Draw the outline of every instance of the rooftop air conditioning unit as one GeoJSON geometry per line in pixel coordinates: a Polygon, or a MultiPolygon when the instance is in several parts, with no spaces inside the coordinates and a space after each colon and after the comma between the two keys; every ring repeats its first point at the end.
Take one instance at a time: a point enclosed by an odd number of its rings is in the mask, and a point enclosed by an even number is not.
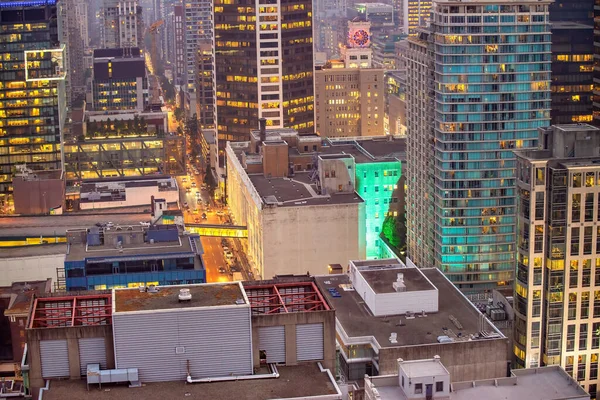
{"type": "Polygon", "coordinates": [[[192,297],[190,290],[191,289],[185,288],[181,289],[180,290],[178,296],[179,303],[180,302],[187,301],[191,301],[192,297]]]}

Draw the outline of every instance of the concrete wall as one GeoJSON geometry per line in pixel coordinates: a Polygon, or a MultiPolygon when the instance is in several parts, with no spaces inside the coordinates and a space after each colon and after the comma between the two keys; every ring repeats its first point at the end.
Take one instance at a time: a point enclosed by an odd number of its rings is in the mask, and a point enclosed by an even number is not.
{"type": "Polygon", "coordinates": [[[88,338],[105,337],[107,369],[115,369],[113,340],[112,329],[112,325],[102,325],[100,326],[85,326],[58,328],[47,328],[27,329],[26,332],[28,348],[28,361],[30,368],[30,384],[32,389],[38,389],[45,384],[42,375],[40,345],[40,340],[67,340],[69,357],[70,379],[80,379],[81,377],[78,339],[83,338],[88,338]]]}
{"type": "Polygon", "coordinates": [[[508,338],[484,340],[469,341],[440,344],[387,348],[381,349],[379,355],[379,375],[398,374],[398,366],[397,359],[401,357],[404,361],[430,359],[437,355],[441,356],[441,361],[450,374],[452,382],[471,381],[476,380],[506,377],[508,372],[508,359],[507,354],[508,338]]]}
{"type": "MultiPolygon", "coordinates": [[[[264,315],[256,315],[252,316],[252,336],[253,364],[256,368],[260,365],[259,343],[259,328],[271,326],[285,326],[286,360],[286,365],[297,365],[296,330],[296,325],[302,324],[323,323],[324,347],[324,358],[322,362],[324,368],[329,369],[334,373],[336,364],[335,360],[336,356],[335,333],[335,310],[329,311],[300,312],[264,315]]],[[[308,363],[314,364],[315,360],[308,363]]]]}
{"type": "Polygon", "coordinates": [[[25,181],[20,177],[16,177],[13,181],[13,193],[15,209],[15,214],[47,214],[53,208],[63,207],[65,196],[65,182],[61,179],[49,179],[43,180],[25,181]]]}
{"type": "Polygon", "coordinates": [[[31,257],[0,258],[0,286],[10,286],[13,282],[20,281],[25,281],[44,280],[50,278],[55,282],[57,277],[57,268],[64,268],[65,254],[54,254],[52,255],[46,255],[31,257]]]}
{"type": "Polygon", "coordinates": [[[279,177],[287,177],[289,169],[288,160],[288,146],[286,142],[282,141],[281,142],[273,143],[266,142],[262,147],[263,157],[263,170],[264,176],[276,178],[279,177]]]}
{"type": "Polygon", "coordinates": [[[262,265],[256,264],[263,278],[270,279],[275,275],[288,274],[305,274],[309,271],[311,275],[328,274],[328,264],[336,264],[346,265],[349,260],[365,258],[364,227],[362,231],[360,225],[364,226],[364,219],[360,219],[360,209],[365,207],[363,203],[345,204],[336,204],[332,201],[331,205],[265,208],[262,213],[262,244],[263,256],[262,265]]]}

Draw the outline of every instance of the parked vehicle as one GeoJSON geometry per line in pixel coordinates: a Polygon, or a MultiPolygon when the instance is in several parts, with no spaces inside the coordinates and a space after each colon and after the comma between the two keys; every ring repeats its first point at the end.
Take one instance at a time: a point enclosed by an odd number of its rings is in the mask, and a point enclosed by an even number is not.
{"type": "Polygon", "coordinates": [[[202,213],[201,218],[205,220],[207,219],[207,217],[206,213],[202,213]]]}
{"type": "Polygon", "coordinates": [[[227,272],[225,268],[221,266],[218,269],[219,273],[224,274],[227,272]]]}

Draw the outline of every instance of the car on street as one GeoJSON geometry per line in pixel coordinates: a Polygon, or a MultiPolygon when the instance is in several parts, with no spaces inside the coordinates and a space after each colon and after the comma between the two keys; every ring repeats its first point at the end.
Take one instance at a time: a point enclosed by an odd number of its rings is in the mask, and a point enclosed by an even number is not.
{"type": "Polygon", "coordinates": [[[188,187],[185,189],[186,193],[190,193],[191,191],[192,190],[188,187]]]}
{"type": "Polygon", "coordinates": [[[224,252],[225,257],[228,259],[232,259],[233,257],[233,253],[230,251],[228,250],[224,252]]]}
{"type": "Polygon", "coordinates": [[[194,171],[195,176],[196,175],[200,175],[199,171],[195,170],[197,171],[194,171]]]}
{"type": "Polygon", "coordinates": [[[228,240],[223,238],[221,241],[221,246],[227,246],[228,244],[228,240]]]}
{"type": "Polygon", "coordinates": [[[230,271],[230,272],[234,273],[236,272],[240,272],[240,269],[238,265],[234,264],[233,264],[229,267],[230,271]]]}
{"type": "Polygon", "coordinates": [[[216,215],[220,216],[224,216],[224,212],[222,210],[218,210],[216,213],[216,215]]]}
{"type": "Polygon", "coordinates": [[[208,186],[207,185],[206,183],[202,183],[201,185],[201,189],[206,190],[208,186]]]}
{"type": "Polygon", "coordinates": [[[186,183],[187,181],[187,177],[183,177],[182,180],[183,183],[186,183]]]}
{"type": "Polygon", "coordinates": [[[196,206],[193,210],[194,215],[195,214],[198,214],[199,212],[199,210],[196,206]]]}
{"type": "Polygon", "coordinates": [[[224,252],[225,252],[229,251],[229,247],[225,245],[226,246],[222,246],[224,252]]]}
{"type": "Polygon", "coordinates": [[[195,195],[197,199],[201,199],[201,194],[198,190],[195,195]]]}
{"type": "Polygon", "coordinates": [[[195,223],[200,223],[200,219],[197,217],[195,217],[194,220],[195,223]]]}
{"type": "Polygon", "coordinates": [[[186,202],[184,202],[183,205],[183,207],[187,209],[188,207],[189,209],[189,204],[186,202]]]}
{"type": "Polygon", "coordinates": [[[191,187],[196,188],[197,186],[196,182],[194,181],[191,182],[191,187]]]}
{"type": "Polygon", "coordinates": [[[207,217],[206,213],[202,213],[201,218],[205,220],[207,219],[207,217]]]}
{"type": "Polygon", "coordinates": [[[218,269],[219,273],[224,274],[227,272],[225,268],[221,266],[218,269]]]}

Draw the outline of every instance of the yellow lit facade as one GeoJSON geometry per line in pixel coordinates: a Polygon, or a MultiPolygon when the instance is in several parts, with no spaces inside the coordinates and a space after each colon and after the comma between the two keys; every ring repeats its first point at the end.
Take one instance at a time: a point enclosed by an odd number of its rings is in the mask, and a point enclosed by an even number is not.
{"type": "MultiPolygon", "coordinates": [[[[40,20],[37,13],[24,13],[22,3],[15,3],[15,7],[4,7],[3,12],[17,14],[22,21],[0,21],[0,42],[4,44],[0,49],[0,214],[9,203],[12,190],[12,178],[16,165],[27,164],[28,168],[35,170],[52,170],[61,168],[61,130],[65,116],[66,104],[64,85],[64,73],[63,54],[57,30],[58,20],[54,19],[40,20]]],[[[48,4],[40,7],[43,15],[57,14],[57,6],[48,4]]]]}
{"type": "Polygon", "coordinates": [[[269,127],[289,127],[305,133],[313,133],[314,125],[312,12],[312,2],[304,0],[293,4],[279,1],[261,5],[252,1],[237,1],[215,0],[215,47],[217,126],[220,145],[230,141],[248,140],[250,129],[258,128],[258,118],[266,118],[269,127]]]}

